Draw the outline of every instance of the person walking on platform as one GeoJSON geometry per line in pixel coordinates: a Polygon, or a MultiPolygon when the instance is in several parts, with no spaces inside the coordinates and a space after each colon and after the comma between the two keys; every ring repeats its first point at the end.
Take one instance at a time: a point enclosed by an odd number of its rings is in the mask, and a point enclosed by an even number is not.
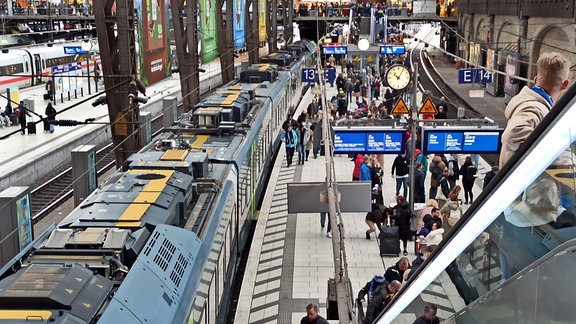
{"type": "Polygon", "coordinates": [[[448,196],[448,201],[441,207],[440,212],[442,216],[442,225],[437,228],[444,227],[445,233],[449,233],[453,227],[459,220],[463,214],[462,208],[460,203],[459,196],[461,189],[460,185],[456,185],[451,191],[448,196]]]}
{"type": "Polygon", "coordinates": [[[416,164],[415,175],[414,173],[415,179],[414,184],[415,186],[411,192],[413,193],[414,197],[414,202],[417,203],[425,203],[425,174],[423,170],[423,165],[422,163],[417,161],[416,164]]]}
{"type": "Polygon", "coordinates": [[[27,112],[25,107],[23,101],[20,101],[20,103],[16,109],[16,115],[18,119],[19,123],[21,127],[21,135],[25,135],[26,128],[27,126],[27,122],[26,117],[27,115],[31,117],[31,115],[27,112]]]}
{"type": "Polygon", "coordinates": [[[48,124],[44,126],[44,131],[48,131],[51,133],[55,132],[54,131],[54,124],[50,122],[55,121],[55,117],[57,112],[55,108],[53,107],[51,103],[48,103],[48,104],[45,110],[46,118],[46,119],[45,123],[48,124]]]}
{"type": "Polygon", "coordinates": [[[409,167],[410,161],[406,154],[398,154],[394,160],[391,170],[391,176],[396,179],[396,196],[399,196],[400,192],[400,187],[403,187],[403,196],[408,198],[408,187],[409,167]]]}
{"type": "Polygon", "coordinates": [[[303,166],[305,159],[306,161],[306,155],[305,150],[306,144],[310,139],[310,133],[306,126],[305,127],[305,123],[301,123],[297,130],[297,136],[298,140],[297,144],[298,158],[298,164],[302,164],[303,166]]]}
{"type": "Polygon", "coordinates": [[[403,254],[406,255],[408,254],[407,249],[407,241],[412,238],[413,234],[410,228],[411,223],[412,213],[410,207],[403,196],[396,196],[396,204],[393,208],[396,219],[396,223],[399,228],[399,237],[403,244],[403,254]]]}
{"type": "Polygon", "coordinates": [[[460,168],[458,162],[458,155],[452,153],[451,158],[448,162],[448,167],[450,171],[450,177],[449,175],[448,180],[450,183],[450,187],[454,187],[460,175],[460,168]]]}
{"type": "Polygon", "coordinates": [[[302,318],[300,322],[302,324],[328,324],[328,321],[318,314],[318,307],[315,303],[311,303],[307,305],[306,309],[307,315],[302,318]]]}
{"type": "Polygon", "coordinates": [[[547,114],[563,93],[570,83],[568,79],[570,64],[566,58],[561,54],[554,52],[541,54],[537,62],[537,73],[534,79],[534,86],[530,87],[526,86],[515,96],[509,102],[504,112],[505,116],[508,120],[507,125],[502,135],[502,146],[500,157],[499,168],[501,169],[538,125],[547,114]]]}
{"type": "Polygon", "coordinates": [[[332,237],[331,230],[331,223],[329,215],[327,212],[320,212],[320,219],[321,229],[321,233],[323,233],[325,227],[326,221],[327,219],[327,233],[326,231],[327,237],[331,238],[332,237]]]}
{"type": "Polygon", "coordinates": [[[446,166],[439,155],[435,155],[432,160],[432,161],[429,165],[429,170],[431,174],[430,186],[431,185],[429,192],[429,198],[436,199],[438,186],[440,185],[439,180],[442,175],[443,170],[446,166]]]}
{"type": "Polygon", "coordinates": [[[474,165],[470,156],[467,156],[463,165],[461,169],[462,171],[462,182],[464,190],[465,202],[463,203],[467,204],[469,203],[472,204],[473,202],[473,194],[472,190],[475,182],[476,177],[477,169],[474,165]]]}
{"type": "Polygon", "coordinates": [[[285,143],[287,163],[288,168],[289,167],[291,166],[294,153],[296,146],[298,142],[298,136],[296,132],[293,128],[291,124],[287,125],[287,129],[283,132],[281,137],[281,141],[285,143]]]}

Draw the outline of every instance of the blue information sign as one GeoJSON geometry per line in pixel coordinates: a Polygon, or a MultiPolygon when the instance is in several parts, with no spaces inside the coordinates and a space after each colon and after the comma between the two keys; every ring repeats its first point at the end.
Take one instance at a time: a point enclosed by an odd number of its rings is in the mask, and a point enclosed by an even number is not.
{"type": "Polygon", "coordinates": [[[483,69],[460,69],[458,74],[459,78],[459,84],[482,83],[492,83],[492,74],[489,70],[483,69]]]}
{"type": "Polygon", "coordinates": [[[396,54],[400,55],[405,54],[405,47],[402,45],[383,45],[385,46],[380,46],[380,54],[396,54]]]}
{"type": "Polygon", "coordinates": [[[424,128],[424,153],[499,153],[501,148],[501,137],[503,130],[499,128],[461,128],[454,127],[450,128],[424,128]]]}
{"type": "Polygon", "coordinates": [[[322,48],[322,54],[327,55],[343,55],[347,54],[347,46],[343,45],[333,46],[335,45],[329,46],[331,45],[324,45],[322,48]]]}
{"type": "Polygon", "coordinates": [[[64,46],[64,53],[67,54],[73,55],[76,54],[86,54],[86,51],[81,48],[83,47],[79,46],[64,46]]]}
{"type": "Polygon", "coordinates": [[[390,154],[396,154],[404,152],[405,148],[405,130],[399,129],[372,128],[370,129],[365,128],[363,129],[335,128],[334,145],[334,153],[367,153],[390,154]]]}
{"type": "Polygon", "coordinates": [[[302,82],[317,82],[318,78],[317,69],[313,68],[302,68],[302,82]]]}

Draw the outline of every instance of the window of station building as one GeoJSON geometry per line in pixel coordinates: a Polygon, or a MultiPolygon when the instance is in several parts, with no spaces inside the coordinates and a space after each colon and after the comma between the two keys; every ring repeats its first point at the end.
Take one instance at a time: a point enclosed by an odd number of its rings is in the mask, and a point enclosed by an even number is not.
{"type": "Polygon", "coordinates": [[[0,76],[7,76],[12,75],[18,73],[22,73],[24,72],[24,68],[22,63],[18,63],[20,64],[14,64],[2,66],[0,66],[0,76]]]}

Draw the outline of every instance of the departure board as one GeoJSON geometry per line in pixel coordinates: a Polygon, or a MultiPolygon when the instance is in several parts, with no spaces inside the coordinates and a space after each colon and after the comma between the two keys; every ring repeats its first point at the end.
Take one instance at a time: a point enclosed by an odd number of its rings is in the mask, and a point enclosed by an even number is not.
{"type": "Polygon", "coordinates": [[[404,152],[405,148],[405,130],[401,129],[369,128],[337,128],[336,126],[334,140],[334,152],[339,154],[344,153],[364,153],[387,154],[396,154],[404,152]]]}
{"type": "Polygon", "coordinates": [[[498,128],[484,128],[472,127],[468,128],[456,127],[445,127],[431,128],[423,128],[423,140],[424,152],[429,153],[492,153],[496,154],[500,152],[501,146],[501,137],[503,130],[498,128]]]}

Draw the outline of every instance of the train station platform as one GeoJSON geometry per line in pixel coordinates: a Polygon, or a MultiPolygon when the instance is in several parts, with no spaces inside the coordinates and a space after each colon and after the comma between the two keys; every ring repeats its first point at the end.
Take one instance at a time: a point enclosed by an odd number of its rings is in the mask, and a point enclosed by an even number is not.
{"type": "MultiPolygon", "coordinates": [[[[319,304],[319,314],[327,319],[328,278],[335,278],[332,245],[332,241],[320,227],[320,215],[316,213],[305,213],[289,214],[287,210],[287,183],[326,181],[325,157],[311,158],[303,165],[287,166],[283,147],[279,153],[262,206],[249,255],[235,317],[235,323],[298,323],[306,314],[306,305],[313,303],[319,304]]],[[[365,232],[368,228],[365,222],[366,212],[360,213],[343,213],[341,219],[345,234],[343,240],[347,257],[348,272],[354,300],[362,287],[376,274],[383,274],[387,268],[394,265],[401,257],[379,256],[379,240],[372,235],[370,240],[366,239],[365,232]]],[[[419,296],[420,306],[409,310],[396,319],[395,323],[413,323],[417,317],[422,316],[425,303],[434,303],[438,308],[438,316],[443,319],[466,306],[445,271],[440,277],[419,296]]],[[[395,155],[385,155],[383,186],[384,204],[395,204],[395,180],[390,174],[395,155]]],[[[336,155],[333,160],[337,181],[351,181],[354,164],[347,155],[336,155]]],[[[444,63],[437,69],[447,86],[454,86],[458,89],[457,70],[444,63]]],[[[484,174],[492,167],[481,159],[477,179],[473,189],[475,198],[481,193],[484,174]]],[[[492,98],[486,95],[480,106],[503,105],[503,98],[492,98]]],[[[408,257],[411,263],[415,258],[414,242],[408,241],[408,257]]],[[[309,92],[298,109],[305,109],[313,96],[309,92]]],[[[327,98],[331,98],[337,91],[333,88],[327,88],[327,98]]],[[[426,189],[430,186],[430,172],[426,178],[426,189]]],[[[463,204],[464,212],[471,205],[463,204]]],[[[467,90],[462,95],[463,99],[467,98],[467,90]]],[[[339,323],[338,319],[328,321],[332,323],[339,323]]],[[[459,162],[463,163],[463,155],[459,162]]]]}

